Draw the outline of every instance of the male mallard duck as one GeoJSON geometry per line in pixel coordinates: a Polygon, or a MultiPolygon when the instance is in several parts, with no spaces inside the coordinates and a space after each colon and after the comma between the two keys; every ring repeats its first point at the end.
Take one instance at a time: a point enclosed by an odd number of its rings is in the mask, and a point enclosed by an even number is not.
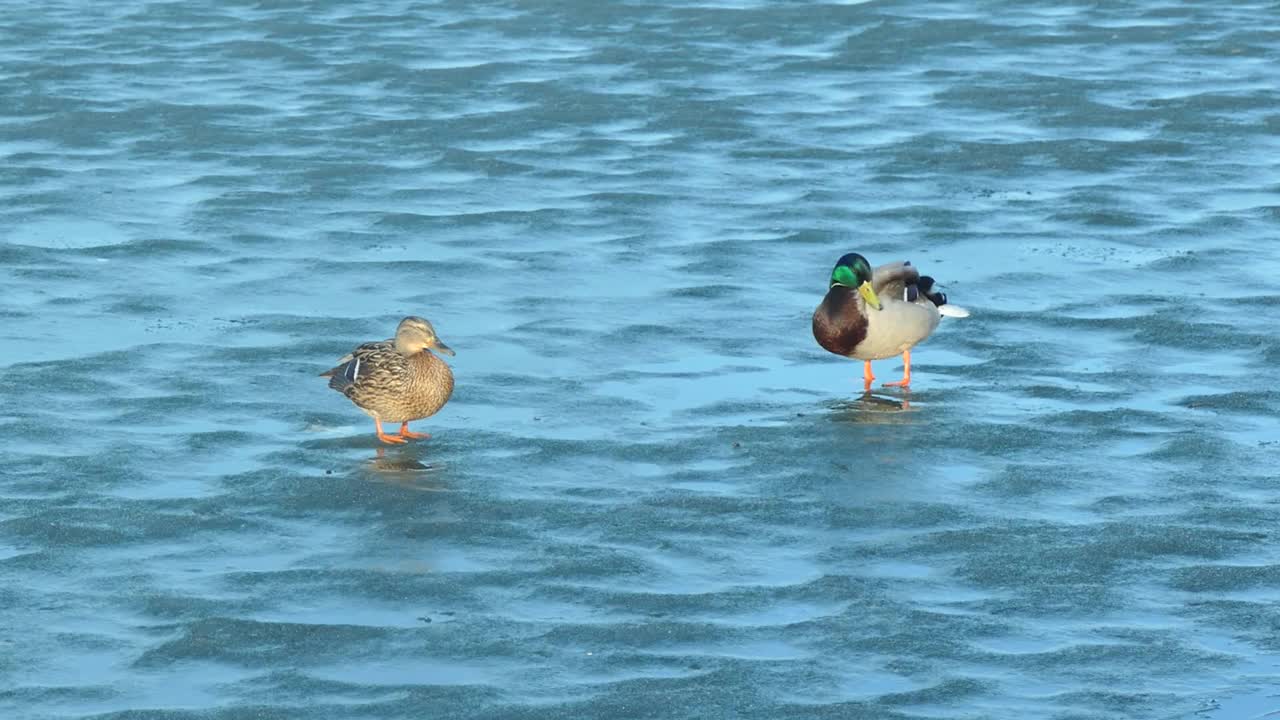
{"type": "Polygon", "coordinates": [[[824,349],[836,354],[864,361],[864,389],[869,391],[873,379],[871,361],[901,354],[904,360],[903,380],[884,385],[908,387],[911,379],[910,349],[929,336],[937,326],[942,315],[965,317],[969,311],[946,303],[946,296],[940,292],[933,292],[934,278],[922,275],[907,261],[882,265],[873,271],[865,258],[856,252],[841,256],[833,269],[827,294],[813,315],[812,325],[814,337],[824,349]]]}
{"type": "Polygon", "coordinates": [[[329,387],[341,392],[358,407],[374,419],[378,439],[387,443],[403,443],[410,439],[429,438],[430,434],[409,432],[407,422],[431,416],[446,404],[452,393],[454,383],[450,367],[427,348],[453,356],[454,352],[437,337],[431,323],[420,317],[408,316],[399,323],[394,339],[362,344],[340,359],[337,366],[320,375],[330,377],[329,387]],[[381,421],[402,423],[398,435],[387,435],[382,431],[381,421]]]}

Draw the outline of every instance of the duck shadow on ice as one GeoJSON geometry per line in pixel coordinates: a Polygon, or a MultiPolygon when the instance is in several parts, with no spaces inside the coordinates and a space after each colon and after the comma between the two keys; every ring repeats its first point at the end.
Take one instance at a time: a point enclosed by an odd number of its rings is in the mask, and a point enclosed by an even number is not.
{"type": "Polygon", "coordinates": [[[853,398],[830,401],[826,405],[831,414],[831,419],[838,422],[847,422],[863,424],[907,423],[912,422],[911,414],[919,412],[919,406],[913,408],[911,394],[907,392],[893,395],[868,392],[853,398]]]}

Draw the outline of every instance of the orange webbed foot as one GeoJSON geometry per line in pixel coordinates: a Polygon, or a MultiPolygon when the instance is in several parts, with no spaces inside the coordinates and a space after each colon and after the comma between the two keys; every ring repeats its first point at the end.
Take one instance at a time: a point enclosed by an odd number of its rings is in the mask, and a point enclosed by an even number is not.
{"type": "Polygon", "coordinates": [[[897,387],[908,388],[911,380],[911,368],[910,349],[903,352],[904,366],[904,371],[902,380],[892,382],[884,383],[883,387],[897,387]]]}
{"type": "Polygon", "coordinates": [[[385,443],[392,444],[402,444],[407,442],[407,439],[398,435],[389,435],[384,433],[380,421],[375,418],[375,422],[376,434],[379,440],[385,443]]]}
{"type": "Polygon", "coordinates": [[[409,432],[407,422],[402,424],[398,436],[402,438],[415,439],[428,439],[431,437],[429,433],[419,433],[410,431],[409,432]]]}

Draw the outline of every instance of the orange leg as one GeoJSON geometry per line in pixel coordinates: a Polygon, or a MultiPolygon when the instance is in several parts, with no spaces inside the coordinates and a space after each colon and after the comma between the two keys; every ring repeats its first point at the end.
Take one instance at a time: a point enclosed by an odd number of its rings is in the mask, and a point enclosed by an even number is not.
{"type": "Polygon", "coordinates": [[[885,383],[884,387],[901,387],[905,388],[909,386],[911,378],[911,365],[910,350],[908,349],[903,352],[904,366],[904,370],[903,379],[900,381],[885,383]]]}
{"type": "Polygon", "coordinates": [[[397,435],[388,435],[383,432],[380,421],[375,418],[375,426],[378,439],[385,443],[393,444],[406,443],[406,439],[397,435]]]}
{"type": "Polygon", "coordinates": [[[429,433],[418,433],[409,431],[407,421],[402,423],[399,433],[399,436],[403,438],[416,439],[428,439],[431,437],[429,433]]]}
{"type": "Polygon", "coordinates": [[[871,385],[875,379],[870,361],[864,361],[864,391],[870,391],[871,385]]]}

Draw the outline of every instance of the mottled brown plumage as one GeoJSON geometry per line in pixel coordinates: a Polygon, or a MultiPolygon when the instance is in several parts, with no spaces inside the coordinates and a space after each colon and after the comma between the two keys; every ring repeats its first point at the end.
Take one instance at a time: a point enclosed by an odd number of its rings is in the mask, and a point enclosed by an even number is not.
{"type": "Polygon", "coordinates": [[[410,316],[400,321],[395,339],[362,344],[339,360],[340,364],[320,375],[330,377],[329,386],[345,395],[359,408],[374,418],[379,439],[392,443],[404,442],[406,438],[429,437],[429,435],[408,432],[407,422],[428,417],[439,411],[450,398],[454,384],[452,373],[447,364],[429,349],[453,355],[453,351],[438,338],[429,322],[421,318],[410,316]],[[389,435],[382,431],[381,421],[402,423],[399,435],[389,435]]]}

